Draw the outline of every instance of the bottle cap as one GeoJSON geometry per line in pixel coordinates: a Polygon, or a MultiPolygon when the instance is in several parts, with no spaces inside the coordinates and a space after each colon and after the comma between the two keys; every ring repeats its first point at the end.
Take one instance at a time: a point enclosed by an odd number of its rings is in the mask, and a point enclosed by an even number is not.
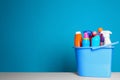
{"type": "Polygon", "coordinates": [[[93,36],[96,36],[97,34],[96,30],[95,32],[94,30],[92,33],[93,36]]]}
{"type": "Polygon", "coordinates": [[[79,31],[77,31],[76,34],[81,34],[81,32],[79,31]]]}
{"type": "Polygon", "coordinates": [[[103,28],[99,27],[101,28],[98,28],[98,31],[99,33],[103,31],[103,28]]]}
{"type": "Polygon", "coordinates": [[[84,38],[89,38],[88,33],[84,33],[84,38]]]}
{"type": "Polygon", "coordinates": [[[88,30],[87,30],[82,33],[88,33],[88,36],[91,37],[92,35],[92,31],[88,30]]]}

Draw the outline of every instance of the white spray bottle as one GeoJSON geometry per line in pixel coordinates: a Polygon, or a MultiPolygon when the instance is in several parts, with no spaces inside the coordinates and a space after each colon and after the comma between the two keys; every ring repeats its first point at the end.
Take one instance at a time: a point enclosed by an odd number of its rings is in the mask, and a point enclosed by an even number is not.
{"type": "Polygon", "coordinates": [[[104,38],[105,38],[104,45],[111,44],[110,35],[111,33],[112,35],[112,32],[107,30],[100,32],[102,33],[104,38]]]}

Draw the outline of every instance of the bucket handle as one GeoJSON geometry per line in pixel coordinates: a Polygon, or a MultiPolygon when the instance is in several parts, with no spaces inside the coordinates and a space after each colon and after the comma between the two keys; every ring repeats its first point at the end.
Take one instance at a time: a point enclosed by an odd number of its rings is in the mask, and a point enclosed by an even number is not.
{"type": "Polygon", "coordinates": [[[106,47],[113,45],[115,45],[119,43],[119,41],[115,41],[117,42],[114,42],[110,44],[105,45],[97,47],[92,47],[93,51],[94,50],[106,47]]]}

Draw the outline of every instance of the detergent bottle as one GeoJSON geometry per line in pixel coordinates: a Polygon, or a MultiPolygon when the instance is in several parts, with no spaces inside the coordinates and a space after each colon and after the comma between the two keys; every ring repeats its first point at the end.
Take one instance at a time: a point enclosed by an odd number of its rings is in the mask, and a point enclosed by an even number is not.
{"type": "Polygon", "coordinates": [[[82,35],[80,31],[77,31],[74,38],[74,46],[77,47],[81,47],[82,45],[82,35]]]}
{"type": "Polygon", "coordinates": [[[101,33],[103,34],[104,40],[104,45],[111,44],[110,35],[111,33],[112,35],[112,32],[108,30],[103,31],[105,30],[103,30],[101,33]]]}
{"type": "Polygon", "coordinates": [[[84,36],[82,43],[83,47],[90,47],[90,41],[88,33],[87,34],[85,31],[84,36]]]}
{"type": "Polygon", "coordinates": [[[100,27],[99,29],[98,27],[98,35],[100,35],[100,46],[104,45],[104,37],[102,33],[101,33],[103,30],[104,29],[100,27]]]}
{"type": "Polygon", "coordinates": [[[103,34],[100,34],[100,46],[104,45],[104,38],[103,34]]]}
{"type": "Polygon", "coordinates": [[[88,35],[88,38],[85,38],[88,39],[89,38],[89,41],[90,41],[90,46],[91,46],[91,39],[92,39],[92,31],[89,30],[84,31],[83,33],[85,33],[85,35],[88,35]],[[87,34],[86,34],[87,33],[87,34]]]}
{"type": "Polygon", "coordinates": [[[101,36],[97,35],[93,37],[92,40],[92,47],[95,47],[100,46],[100,37],[101,36]]]}

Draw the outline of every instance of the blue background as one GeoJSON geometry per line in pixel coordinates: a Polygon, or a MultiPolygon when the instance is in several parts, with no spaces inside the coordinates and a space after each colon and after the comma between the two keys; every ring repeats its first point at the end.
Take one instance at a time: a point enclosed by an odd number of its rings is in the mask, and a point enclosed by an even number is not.
{"type": "MultiPolygon", "coordinates": [[[[106,30],[110,30],[114,33],[111,36],[112,41],[120,41],[120,28],[119,30],[120,24],[120,0],[0,0],[0,71],[3,72],[44,72],[71,71],[76,71],[75,52],[74,54],[73,43],[74,35],[75,31],[83,31],[87,29],[92,30],[97,30],[98,27],[102,27],[106,30]]],[[[112,71],[120,71],[120,53],[119,51],[120,45],[116,45],[114,51],[113,49],[112,71]]]]}

